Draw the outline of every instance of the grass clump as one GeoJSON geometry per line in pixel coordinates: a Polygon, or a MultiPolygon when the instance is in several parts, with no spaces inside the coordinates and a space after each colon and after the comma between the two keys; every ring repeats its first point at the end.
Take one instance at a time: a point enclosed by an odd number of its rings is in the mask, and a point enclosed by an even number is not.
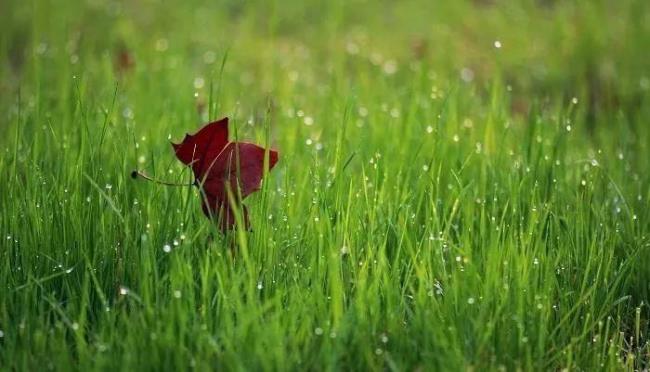
{"type": "Polygon", "coordinates": [[[480,1],[387,3],[356,1],[240,3],[159,2],[70,1],[6,2],[0,24],[0,149],[0,233],[0,368],[9,370],[58,369],[117,369],[384,370],[526,369],[641,370],[649,367],[648,320],[650,287],[649,66],[644,54],[650,41],[649,6],[643,1],[573,3],[524,1],[498,5],[480,1]],[[229,116],[239,136],[280,149],[280,162],[266,179],[262,192],[250,197],[252,231],[223,235],[201,213],[196,188],[168,188],[132,180],[134,167],[171,182],[191,182],[191,174],[176,161],[168,142],[220,116],[229,116]]]}

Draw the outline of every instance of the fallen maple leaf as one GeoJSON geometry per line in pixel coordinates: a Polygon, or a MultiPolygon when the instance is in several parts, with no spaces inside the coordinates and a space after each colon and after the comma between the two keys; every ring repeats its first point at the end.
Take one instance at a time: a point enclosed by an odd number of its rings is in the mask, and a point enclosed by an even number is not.
{"type": "Polygon", "coordinates": [[[123,42],[117,47],[115,48],[114,65],[114,69],[117,74],[122,75],[132,70],[135,65],[135,60],[132,53],[123,42]]]}
{"type": "MultiPolygon", "coordinates": [[[[264,172],[264,165],[265,154],[267,150],[254,144],[245,142],[228,142],[228,117],[207,124],[194,135],[187,134],[181,143],[177,144],[172,143],[176,155],[179,160],[192,168],[195,178],[194,184],[201,190],[203,212],[210,218],[218,218],[222,231],[232,229],[235,224],[235,219],[233,207],[229,201],[228,192],[229,187],[236,200],[238,195],[243,199],[253,192],[259,190],[264,172]]],[[[278,161],[278,152],[269,148],[268,167],[269,172],[278,161]]],[[[248,216],[246,208],[242,205],[243,220],[245,227],[249,226],[248,216]]]]}

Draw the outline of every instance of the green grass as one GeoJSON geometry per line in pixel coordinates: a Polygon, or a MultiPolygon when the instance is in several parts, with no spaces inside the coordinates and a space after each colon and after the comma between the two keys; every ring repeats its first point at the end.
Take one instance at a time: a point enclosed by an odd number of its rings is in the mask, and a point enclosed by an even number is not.
{"type": "Polygon", "coordinates": [[[424,1],[220,1],[210,5],[192,1],[12,1],[0,3],[0,370],[183,370],[188,368],[230,370],[642,370],[650,367],[649,319],[650,281],[650,5],[644,0],[552,2],[424,1]],[[199,196],[195,188],[171,188],[129,178],[133,168],[172,182],[190,182],[191,174],[176,160],[169,143],[221,116],[231,117],[231,133],[279,149],[281,161],[265,179],[263,191],[246,199],[254,229],[222,235],[201,213],[199,196]],[[129,69],[115,67],[121,49],[135,61],[129,69]]]}

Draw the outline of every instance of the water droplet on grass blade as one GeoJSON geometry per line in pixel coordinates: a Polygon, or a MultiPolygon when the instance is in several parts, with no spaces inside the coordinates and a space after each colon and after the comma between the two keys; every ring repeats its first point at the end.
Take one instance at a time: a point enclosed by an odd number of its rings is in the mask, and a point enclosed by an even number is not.
{"type": "Polygon", "coordinates": [[[155,44],[155,49],[160,52],[163,52],[167,50],[169,45],[167,39],[161,38],[162,39],[158,39],[155,44]]]}
{"type": "Polygon", "coordinates": [[[215,62],[216,58],[216,54],[212,51],[206,51],[203,56],[203,60],[205,64],[211,64],[215,62]]]}
{"type": "Polygon", "coordinates": [[[460,73],[461,77],[461,78],[464,82],[468,83],[474,80],[474,71],[468,68],[463,68],[460,73]]]}
{"type": "Polygon", "coordinates": [[[397,65],[396,61],[392,60],[387,60],[383,65],[383,69],[384,73],[388,75],[392,75],[396,73],[397,71],[397,65]]]}

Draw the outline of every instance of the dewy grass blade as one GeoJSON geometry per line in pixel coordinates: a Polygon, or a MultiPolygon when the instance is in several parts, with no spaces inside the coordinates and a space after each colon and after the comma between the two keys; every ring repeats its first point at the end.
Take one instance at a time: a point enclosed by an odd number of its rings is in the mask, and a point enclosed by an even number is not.
{"type": "MultiPolygon", "coordinates": [[[[527,370],[642,371],[650,367],[649,341],[650,255],[650,79],[648,1],[620,0],[615,2],[361,1],[182,2],[38,1],[3,0],[0,29],[0,95],[0,135],[0,277],[0,369],[15,370],[421,370],[527,370]],[[232,151],[194,143],[182,157],[166,140],[199,131],[203,123],[228,116],[232,151]],[[252,150],[264,182],[250,176],[246,138],[264,151],[252,150]],[[129,179],[132,169],[153,180],[190,187],[170,188],[129,179]],[[235,224],[222,230],[217,206],[226,207],[235,224]],[[212,159],[199,166],[203,153],[212,159]]],[[[224,138],[223,126],[211,140],[224,138]]]]}
{"type": "Polygon", "coordinates": [[[87,180],[97,191],[108,204],[112,210],[123,224],[127,223],[126,222],[122,214],[111,197],[105,193],[103,189],[97,185],[97,184],[91,177],[86,174],[84,175],[87,180]]]}

